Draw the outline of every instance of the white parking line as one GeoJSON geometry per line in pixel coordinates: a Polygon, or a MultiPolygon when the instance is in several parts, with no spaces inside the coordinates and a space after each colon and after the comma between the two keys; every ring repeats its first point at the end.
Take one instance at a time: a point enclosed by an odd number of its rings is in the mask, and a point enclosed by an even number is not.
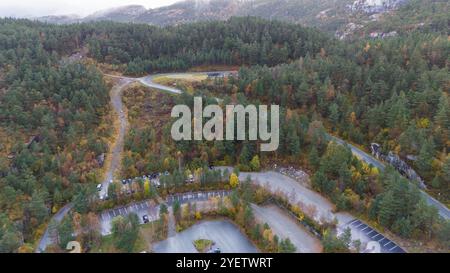
{"type": "Polygon", "coordinates": [[[353,223],[351,224],[355,226],[362,223],[358,220],[353,223]]]}
{"type": "Polygon", "coordinates": [[[369,228],[369,226],[367,226],[360,231],[363,231],[369,228]]]}
{"type": "Polygon", "coordinates": [[[378,236],[381,235],[377,233],[377,234],[370,238],[374,239],[378,236]]]}
{"type": "Polygon", "coordinates": [[[368,235],[368,236],[372,233],[376,231],[372,230],[366,234],[368,235]]]}
{"type": "Polygon", "coordinates": [[[383,247],[385,247],[391,243],[393,242],[389,241],[387,242],[389,243],[384,244],[383,247]]]}
{"type": "Polygon", "coordinates": [[[361,223],[357,226],[354,226],[357,228],[362,225],[363,225],[365,224],[361,223]]]}
{"type": "Polygon", "coordinates": [[[350,225],[356,221],[358,221],[358,219],[354,219],[347,224],[351,224],[350,225]]]}
{"type": "Polygon", "coordinates": [[[391,251],[396,248],[397,248],[397,245],[396,245],[390,249],[388,250],[391,251]]]}
{"type": "Polygon", "coordinates": [[[378,240],[378,242],[379,242],[385,239],[386,238],[382,236],[382,239],[378,240]]]}

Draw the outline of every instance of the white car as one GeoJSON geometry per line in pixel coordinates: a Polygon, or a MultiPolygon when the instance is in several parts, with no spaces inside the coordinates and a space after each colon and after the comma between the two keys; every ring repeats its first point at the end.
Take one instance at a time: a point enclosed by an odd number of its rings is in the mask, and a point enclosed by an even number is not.
{"type": "Polygon", "coordinates": [[[97,188],[98,191],[101,191],[102,189],[102,184],[98,184],[96,188],[97,188]]]}

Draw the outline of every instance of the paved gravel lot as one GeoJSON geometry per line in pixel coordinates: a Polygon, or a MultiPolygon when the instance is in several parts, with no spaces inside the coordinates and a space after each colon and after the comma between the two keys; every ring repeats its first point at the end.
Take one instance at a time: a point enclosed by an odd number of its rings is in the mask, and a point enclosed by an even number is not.
{"type": "Polygon", "coordinates": [[[349,226],[354,227],[352,232],[355,237],[357,236],[361,238],[360,240],[365,241],[369,240],[370,241],[376,242],[379,244],[381,253],[405,253],[405,251],[399,246],[366,224],[359,220],[355,219],[348,223],[349,226]]]}
{"type": "Polygon", "coordinates": [[[101,226],[101,231],[102,235],[106,235],[111,233],[111,228],[112,220],[116,217],[120,215],[124,217],[130,213],[135,213],[138,215],[141,225],[143,222],[142,216],[147,215],[150,221],[154,221],[159,219],[159,205],[151,204],[150,201],[141,201],[143,202],[133,203],[126,206],[112,209],[104,211],[99,215],[99,218],[101,226]]]}
{"type": "Polygon", "coordinates": [[[303,227],[293,217],[288,215],[281,209],[274,205],[262,207],[252,204],[253,211],[257,220],[263,223],[267,223],[275,234],[282,239],[289,238],[296,247],[298,253],[318,253],[322,252],[321,242],[315,236],[310,233],[303,227]]]}
{"type": "Polygon", "coordinates": [[[268,172],[252,173],[240,172],[239,178],[241,181],[246,179],[250,175],[253,181],[268,189],[272,192],[280,191],[287,195],[294,203],[301,202],[308,206],[315,207],[316,211],[315,219],[319,221],[322,219],[331,220],[336,216],[332,212],[334,209],[334,205],[329,201],[318,193],[305,187],[293,179],[277,172],[269,171],[268,172]]]}
{"type": "Polygon", "coordinates": [[[210,198],[215,197],[223,197],[227,196],[232,192],[223,190],[221,191],[201,192],[187,193],[171,195],[167,197],[166,201],[168,205],[172,205],[177,199],[180,204],[182,204],[194,201],[206,201],[210,198]]]}
{"type": "Polygon", "coordinates": [[[198,253],[193,244],[193,241],[200,239],[208,239],[215,242],[215,247],[219,247],[222,253],[257,253],[258,251],[256,247],[248,240],[246,236],[242,234],[238,227],[226,220],[217,220],[213,221],[205,221],[195,225],[180,233],[163,241],[154,244],[153,251],[159,253],[198,253]]]}

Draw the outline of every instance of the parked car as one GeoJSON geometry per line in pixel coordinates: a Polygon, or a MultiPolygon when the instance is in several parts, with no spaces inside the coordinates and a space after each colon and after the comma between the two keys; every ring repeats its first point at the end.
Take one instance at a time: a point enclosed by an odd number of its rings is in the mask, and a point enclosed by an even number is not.
{"type": "Polygon", "coordinates": [[[160,188],[160,184],[159,180],[154,180],[153,183],[157,188],[160,188]]]}
{"type": "Polygon", "coordinates": [[[98,184],[97,186],[97,190],[100,191],[102,190],[102,184],[98,184]]]}
{"type": "Polygon", "coordinates": [[[125,185],[127,182],[127,180],[122,180],[122,184],[125,185]]]}
{"type": "Polygon", "coordinates": [[[142,218],[144,223],[148,223],[149,221],[148,215],[143,215],[142,218]]]}
{"type": "Polygon", "coordinates": [[[191,174],[190,174],[187,179],[186,182],[189,183],[193,183],[194,181],[194,176],[191,174]]]}

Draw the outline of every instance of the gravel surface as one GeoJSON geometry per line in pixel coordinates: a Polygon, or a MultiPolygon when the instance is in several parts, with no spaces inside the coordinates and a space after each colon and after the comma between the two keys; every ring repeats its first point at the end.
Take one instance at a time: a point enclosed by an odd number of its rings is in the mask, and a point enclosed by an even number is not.
{"type": "Polygon", "coordinates": [[[296,246],[298,253],[318,253],[322,252],[321,242],[313,235],[300,225],[297,220],[287,214],[281,209],[274,205],[271,205],[266,207],[262,207],[252,204],[252,208],[254,212],[256,219],[262,223],[267,223],[271,228],[274,234],[283,239],[289,238],[292,243],[296,246]]]}
{"type": "Polygon", "coordinates": [[[238,227],[226,220],[217,220],[213,221],[205,221],[195,225],[182,232],[176,234],[176,235],[153,245],[153,251],[157,253],[198,253],[193,244],[193,241],[200,239],[209,239],[216,243],[213,248],[219,247],[222,253],[257,253],[258,251],[256,247],[250,242],[244,234],[242,234],[238,227]]]}

